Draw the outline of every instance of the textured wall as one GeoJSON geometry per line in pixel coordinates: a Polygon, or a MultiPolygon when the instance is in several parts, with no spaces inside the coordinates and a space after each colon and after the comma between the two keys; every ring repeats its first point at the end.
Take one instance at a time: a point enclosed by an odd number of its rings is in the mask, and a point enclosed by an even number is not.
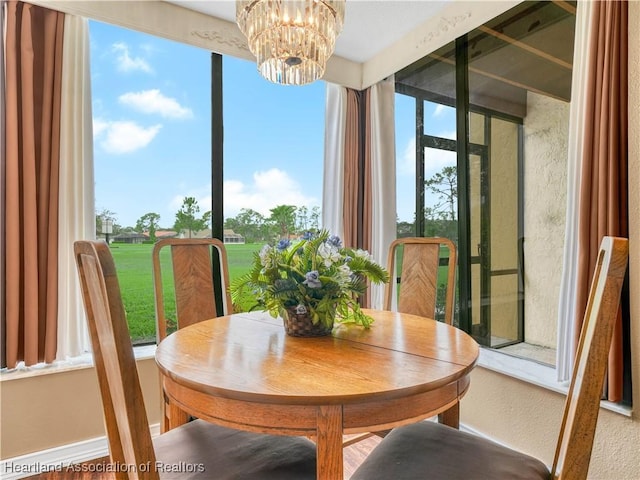
{"type": "Polygon", "coordinates": [[[525,203],[524,207],[525,291],[525,342],[556,348],[558,293],[560,289],[565,228],[566,198],[567,141],[569,121],[569,103],[528,92],[527,114],[524,124],[525,139],[524,144],[525,157],[524,178],[525,203]]]}

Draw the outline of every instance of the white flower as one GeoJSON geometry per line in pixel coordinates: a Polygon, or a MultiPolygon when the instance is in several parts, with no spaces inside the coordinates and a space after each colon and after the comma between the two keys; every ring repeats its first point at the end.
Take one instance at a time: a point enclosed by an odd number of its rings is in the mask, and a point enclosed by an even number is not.
{"type": "Polygon", "coordinates": [[[352,271],[349,266],[345,264],[346,265],[342,265],[338,268],[338,272],[337,279],[338,283],[342,285],[349,283],[351,279],[352,273],[352,271]]]}
{"type": "Polygon", "coordinates": [[[260,261],[262,266],[264,267],[268,267],[270,263],[271,259],[270,258],[270,254],[272,250],[272,247],[268,245],[264,245],[260,251],[259,254],[260,261]]]}
{"type": "Polygon", "coordinates": [[[322,243],[318,248],[318,253],[319,257],[323,260],[325,267],[329,268],[333,264],[342,260],[339,249],[338,248],[327,243],[322,243]]]}
{"type": "Polygon", "coordinates": [[[358,258],[359,257],[363,258],[372,262],[374,261],[373,257],[368,251],[361,249],[357,249],[356,251],[355,249],[355,254],[358,258]]]}

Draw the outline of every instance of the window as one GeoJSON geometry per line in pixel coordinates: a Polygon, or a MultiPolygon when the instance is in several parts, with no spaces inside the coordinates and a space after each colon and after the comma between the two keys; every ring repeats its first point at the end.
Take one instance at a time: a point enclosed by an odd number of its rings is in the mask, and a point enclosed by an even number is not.
{"type": "MultiPolygon", "coordinates": [[[[109,241],[116,265],[132,338],[135,344],[156,342],[151,256],[152,244],[158,239],[170,236],[211,236],[217,226],[227,247],[231,279],[246,272],[255,251],[282,233],[274,223],[271,210],[280,206],[291,206],[294,216],[287,234],[294,235],[307,228],[319,227],[322,185],[324,132],[324,82],[319,82],[303,87],[286,87],[272,84],[260,77],[253,62],[215,55],[205,50],[98,22],[90,21],[97,236],[109,241]],[[193,213],[194,220],[205,220],[193,227],[176,223],[176,214],[187,198],[193,198],[198,209],[193,213]]],[[[164,270],[170,272],[170,258],[166,250],[164,270]]]]}
{"type": "MultiPolygon", "coordinates": [[[[557,303],[562,263],[566,198],[566,156],[575,15],[552,2],[525,2],[399,72],[396,76],[396,89],[399,106],[396,115],[414,118],[415,166],[415,222],[413,231],[420,236],[446,235],[457,242],[459,253],[459,315],[456,322],[483,345],[535,359],[548,364],[555,364],[557,303]],[[453,165],[455,179],[432,189],[453,165]],[[456,196],[456,208],[443,209],[452,195],[456,196]],[[454,231],[444,229],[443,222],[448,219],[456,223],[454,231]],[[411,101],[413,112],[405,106],[411,101]]],[[[409,130],[405,128],[396,134],[400,142],[403,135],[406,141],[409,130]]]]}

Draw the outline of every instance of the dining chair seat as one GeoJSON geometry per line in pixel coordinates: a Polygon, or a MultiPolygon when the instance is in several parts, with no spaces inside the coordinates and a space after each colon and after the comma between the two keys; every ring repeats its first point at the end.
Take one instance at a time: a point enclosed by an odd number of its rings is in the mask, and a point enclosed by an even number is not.
{"type": "Polygon", "coordinates": [[[111,462],[122,467],[114,475],[116,480],[194,479],[239,480],[311,480],[316,478],[316,445],[308,438],[273,435],[235,430],[200,420],[196,420],[177,427],[152,439],[146,410],[113,257],[106,243],[95,241],[76,241],[74,249],[92,345],[94,362],[101,394],[111,462]]]}
{"type": "Polygon", "coordinates": [[[178,428],[169,431],[155,438],[153,443],[161,479],[174,480],[186,480],[208,478],[219,480],[300,480],[316,478],[316,453],[315,444],[306,438],[256,434],[213,425],[202,420],[195,420],[178,428]]]}
{"type": "Polygon", "coordinates": [[[521,480],[549,479],[549,470],[543,462],[535,458],[465,432],[430,421],[419,423],[392,430],[367,458],[366,462],[354,473],[350,480],[385,480],[389,479],[420,480],[427,478],[434,480],[521,480]]]}

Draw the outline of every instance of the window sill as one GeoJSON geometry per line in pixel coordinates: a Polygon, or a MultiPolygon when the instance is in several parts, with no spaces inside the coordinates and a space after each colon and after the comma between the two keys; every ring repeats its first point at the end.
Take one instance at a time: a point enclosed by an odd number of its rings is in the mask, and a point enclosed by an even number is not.
{"type": "MultiPolygon", "coordinates": [[[[0,372],[0,383],[3,382],[33,377],[37,376],[61,373],[80,369],[93,368],[93,357],[91,353],[86,353],[75,357],[71,357],[65,360],[57,360],[51,364],[46,364],[42,363],[27,367],[21,361],[15,369],[2,369],[0,372]]],[[[156,344],[134,347],[134,356],[137,361],[154,358],[155,354],[156,344]]]]}
{"type": "MultiPolygon", "coordinates": [[[[569,386],[569,382],[558,382],[555,368],[532,360],[513,356],[493,349],[481,347],[477,365],[481,367],[561,394],[566,396],[569,386]]],[[[627,417],[632,417],[632,407],[621,405],[603,400],[600,407],[627,417]]]]}

